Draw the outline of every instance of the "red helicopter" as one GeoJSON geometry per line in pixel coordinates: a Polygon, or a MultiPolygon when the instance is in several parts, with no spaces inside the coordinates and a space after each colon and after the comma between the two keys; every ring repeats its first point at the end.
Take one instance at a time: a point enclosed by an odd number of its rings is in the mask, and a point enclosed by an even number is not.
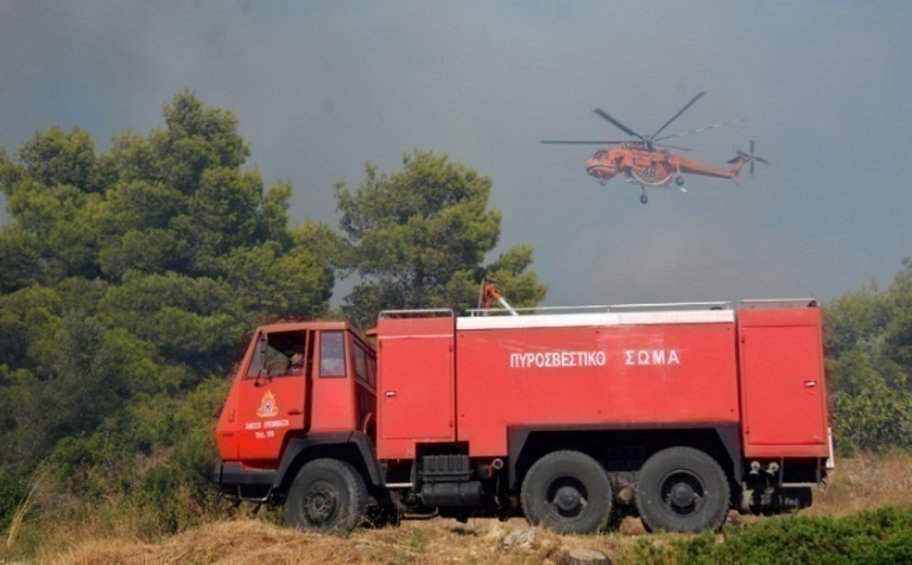
{"type": "Polygon", "coordinates": [[[750,175],[754,176],[754,162],[769,164],[767,160],[754,154],[755,141],[750,139],[749,152],[738,150],[736,156],[727,163],[733,166],[727,170],[672,154],[670,150],[691,151],[687,148],[659,143],[668,139],[690,135],[736,123],[747,121],[742,119],[710,125],[674,134],[659,136],[666,128],[707,93],[701,91],[653,134],[646,137],[634,131],[601,109],[593,110],[601,117],[625,133],[637,139],[629,140],[542,140],[542,144],[591,144],[617,146],[606,149],[599,149],[585,164],[587,173],[597,179],[603,186],[618,173],[623,173],[627,182],[638,184],[641,188],[640,202],[644,205],[648,203],[645,187],[667,187],[673,180],[681,192],[686,192],[684,174],[691,174],[735,180],[744,165],[749,163],[750,175]]]}

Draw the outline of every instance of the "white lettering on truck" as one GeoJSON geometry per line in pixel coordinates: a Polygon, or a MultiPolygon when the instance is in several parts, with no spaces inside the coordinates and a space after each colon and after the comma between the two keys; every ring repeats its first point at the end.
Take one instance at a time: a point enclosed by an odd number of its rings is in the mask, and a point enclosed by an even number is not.
{"type": "Polygon", "coordinates": [[[625,350],[625,364],[629,366],[672,365],[680,365],[680,360],[677,351],[673,349],[669,350],[659,349],[643,349],[641,350],[625,350]]]}
{"type": "Polygon", "coordinates": [[[511,353],[509,362],[510,368],[558,368],[581,367],[600,367],[606,365],[607,359],[605,352],[601,351],[551,351],[553,352],[521,353],[511,353]]]}
{"type": "MultiPolygon", "coordinates": [[[[509,363],[510,369],[547,368],[598,367],[606,366],[607,361],[607,354],[603,351],[552,351],[542,352],[510,353],[509,363]]],[[[681,364],[678,352],[674,349],[630,349],[624,351],[624,358],[626,366],[668,366],[681,364]]]]}

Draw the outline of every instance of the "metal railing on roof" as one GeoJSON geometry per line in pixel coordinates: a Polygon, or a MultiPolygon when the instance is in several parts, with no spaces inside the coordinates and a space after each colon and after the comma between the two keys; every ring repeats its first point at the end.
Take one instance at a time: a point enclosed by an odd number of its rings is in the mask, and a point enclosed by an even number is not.
{"type": "MultiPolygon", "coordinates": [[[[545,306],[531,307],[514,307],[513,310],[519,315],[548,314],[590,313],[609,312],[609,306],[605,305],[582,305],[580,306],[553,306],[549,307],[545,306]]],[[[508,314],[512,315],[508,310],[500,308],[495,308],[477,309],[468,309],[467,313],[471,316],[490,315],[504,315],[508,314]]]]}
{"type": "MultiPolygon", "coordinates": [[[[725,301],[705,301],[703,302],[683,302],[566,306],[544,306],[513,308],[514,314],[505,308],[467,309],[469,317],[484,316],[523,315],[552,315],[590,313],[670,311],[707,310],[733,310],[732,302],[725,301]]],[[[767,308],[789,308],[815,307],[819,304],[815,298],[780,298],[776,299],[750,299],[740,301],[739,307],[752,309],[767,308]]],[[[386,310],[380,313],[380,318],[455,317],[454,310],[446,308],[437,308],[433,309],[408,309],[386,310]]]]}
{"type": "Polygon", "coordinates": [[[740,303],[741,308],[749,309],[772,308],[798,308],[815,307],[819,305],[815,298],[780,298],[778,299],[754,299],[742,300],[740,303]]]}
{"type": "MultiPolygon", "coordinates": [[[[572,306],[541,306],[512,309],[519,315],[550,315],[592,313],[625,312],[674,311],[699,310],[730,310],[732,306],[730,302],[720,301],[710,302],[688,302],[632,304],[598,305],[572,306]]],[[[467,309],[469,316],[506,315],[511,313],[504,309],[491,308],[487,309],[467,309]]]]}
{"type": "Polygon", "coordinates": [[[411,309],[385,310],[380,312],[379,318],[411,318],[434,317],[455,317],[453,309],[443,308],[436,309],[411,309]]]}

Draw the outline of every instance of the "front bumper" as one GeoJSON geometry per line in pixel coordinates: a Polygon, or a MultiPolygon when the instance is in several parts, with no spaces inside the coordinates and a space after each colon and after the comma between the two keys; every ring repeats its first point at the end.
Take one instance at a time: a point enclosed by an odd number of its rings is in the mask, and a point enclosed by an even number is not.
{"type": "Polygon", "coordinates": [[[214,466],[210,479],[222,490],[229,493],[237,493],[242,488],[263,488],[268,489],[274,486],[278,475],[276,470],[259,469],[246,467],[236,462],[220,462],[214,466]]]}

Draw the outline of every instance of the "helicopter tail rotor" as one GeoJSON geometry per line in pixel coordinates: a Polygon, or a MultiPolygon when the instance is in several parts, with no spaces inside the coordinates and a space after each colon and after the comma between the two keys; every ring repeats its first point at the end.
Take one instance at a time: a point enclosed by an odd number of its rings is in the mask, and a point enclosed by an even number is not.
{"type": "Polygon", "coordinates": [[[739,162],[749,165],[749,173],[753,178],[755,170],[755,163],[758,162],[768,165],[770,164],[768,160],[755,154],[755,140],[751,139],[749,142],[749,152],[745,152],[740,149],[736,150],[737,154],[736,156],[728,161],[728,164],[735,164],[739,162]]]}

